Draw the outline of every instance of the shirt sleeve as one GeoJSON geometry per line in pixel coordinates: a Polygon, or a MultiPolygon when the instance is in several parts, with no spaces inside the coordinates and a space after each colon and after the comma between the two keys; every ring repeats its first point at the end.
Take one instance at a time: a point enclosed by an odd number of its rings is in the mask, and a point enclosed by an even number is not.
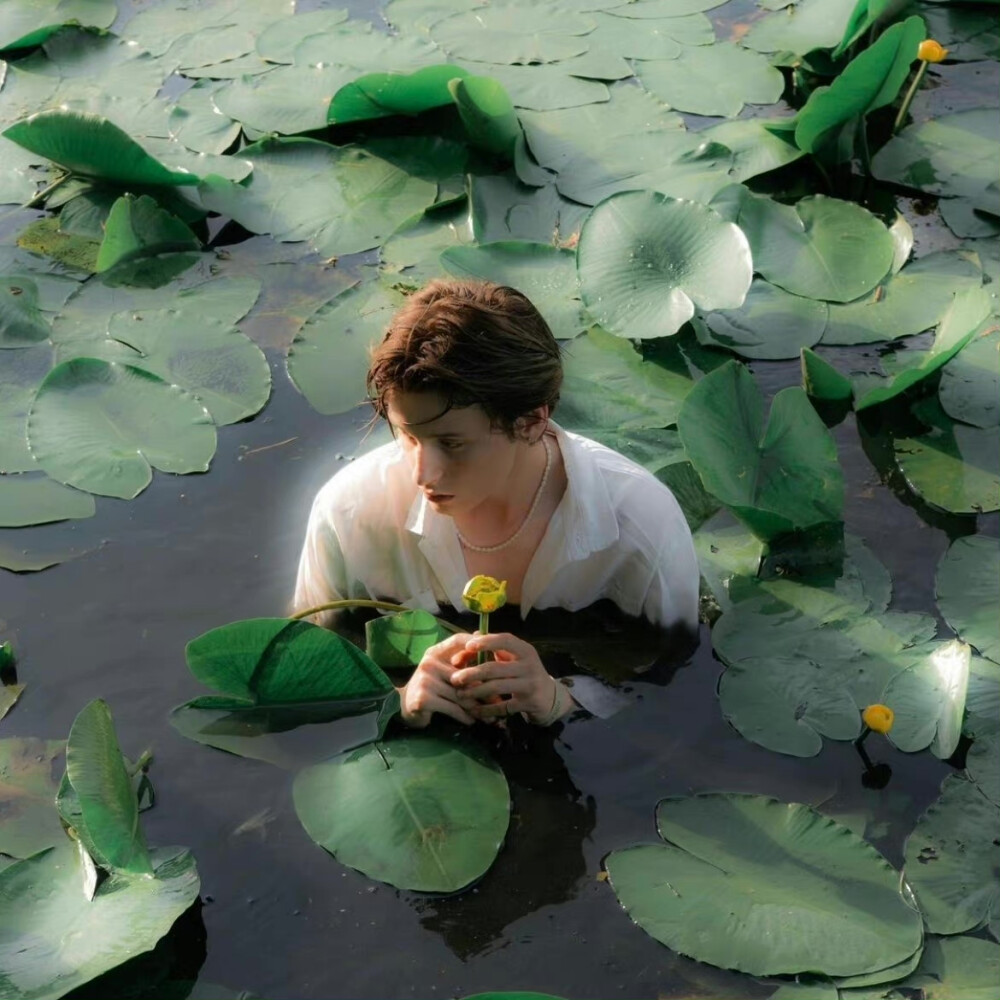
{"type": "MultiPolygon", "coordinates": [[[[322,500],[322,493],[314,502],[308,523],[305,541],[300,558],[292,607],[292,614],[326,603],[346,598],[349,593],[349,582],[343,549],[335,526],[322,500]]],[[[337,614],[329,611],[310,616],[310,620],[322,625],[330,625],[337,614]]]]}
{"type": "Polygon", "coordinates": [[[653,572],[643,605],[643,616],[653,623],[668,628],[681,625],[692,631],[697,630],[698,624],[700,572],[691,534],[685,520],[665,537],[653,568],[653,572]]]}

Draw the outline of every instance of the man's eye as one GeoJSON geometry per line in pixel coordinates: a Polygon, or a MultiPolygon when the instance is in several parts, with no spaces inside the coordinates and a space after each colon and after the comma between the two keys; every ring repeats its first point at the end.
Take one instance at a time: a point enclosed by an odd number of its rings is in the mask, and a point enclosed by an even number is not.
{"type": "Polygon", "coordinates": [[[446,440],[442,440],[440,443],[441,447],[446,451],[454,452],[460,450],[464,444],[460,441],[446,440]]]}

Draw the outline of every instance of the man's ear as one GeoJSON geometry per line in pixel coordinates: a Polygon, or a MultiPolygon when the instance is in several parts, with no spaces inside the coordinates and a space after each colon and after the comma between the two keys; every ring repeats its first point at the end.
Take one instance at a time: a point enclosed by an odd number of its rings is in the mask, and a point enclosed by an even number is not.
{"type": "Polygon", "coordinates": [[[550,407],[546,404],[532,410],[518,418],[514,423],[519,437],[533,444],[538,442],[544,433],[550,414],[550,407]]]}

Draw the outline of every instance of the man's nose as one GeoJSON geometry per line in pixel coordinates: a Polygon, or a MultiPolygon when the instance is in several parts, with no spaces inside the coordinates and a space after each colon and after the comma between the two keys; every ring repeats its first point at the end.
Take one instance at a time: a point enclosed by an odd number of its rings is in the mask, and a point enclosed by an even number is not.
{"type": "Polygon", "coordinates": [[[426,489],[435,485],[440,477],[440,463],[436,460],[432,449],[417,445],[414,454],[414,480],[420,489],[426,489]]]}

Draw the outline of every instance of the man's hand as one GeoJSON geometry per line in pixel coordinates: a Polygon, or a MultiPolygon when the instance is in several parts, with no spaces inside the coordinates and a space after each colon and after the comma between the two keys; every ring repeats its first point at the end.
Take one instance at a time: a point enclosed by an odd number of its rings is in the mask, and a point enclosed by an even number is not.
{"type": "Polygon", "coordinates": [[[522,712],[532,721],[548,720],[559,700],[559,695],[565,695],[563,714],[574,706],[566,690],[560,692],[558,683],[549,675],[532,645],[508,633],[467,636],[460,655],[453,655],[453,664],[460,669],[451,671],[450,678],[460,705],[466,713],[485,722],[522,712]],[[482,651],[492,653],[495,659],[474,667],[463,665],[482,651]]]}
{"type": "Polygon", "coordinates": [[[463,665],[475,657],[464,652],[472,636],[463,632],[451,636],[427,650],[407,684],[400,689],[401,713],[404,724],[414,728],[427,727],[434,712],[442,713],[466,725],[470,725],[477,720],[460,701],[459,692],[450,682],[457,665],[463,665]]]}

